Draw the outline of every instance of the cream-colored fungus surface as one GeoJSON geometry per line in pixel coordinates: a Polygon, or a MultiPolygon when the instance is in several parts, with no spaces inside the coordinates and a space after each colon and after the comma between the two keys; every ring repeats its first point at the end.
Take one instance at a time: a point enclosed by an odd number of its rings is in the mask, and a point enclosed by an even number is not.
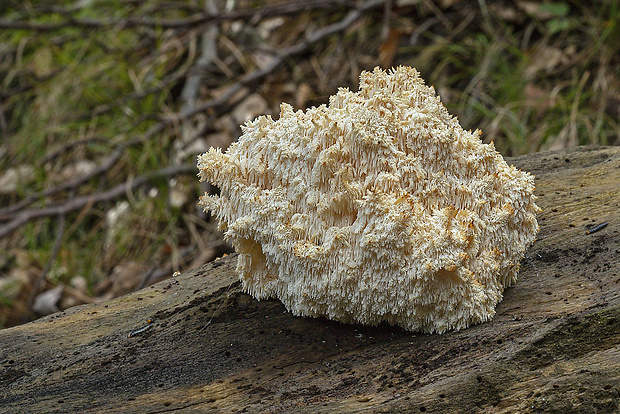
{"type": "Polygon", "coordinates": [[[219,196],[204,195],[199,204],[218,218],[221,229],[240,255],[237,268],[245,291],[258,299],[278,297],[293,314],[374,325],[384,321],[413,331],[436,332],[462,328],[491,319],[505,287],[516,281],[519,262],[538,232],[533,176],[508,165],[492,145],[482,144],[479,132],[465,131],[440,102],[432,87],[427,87],[414,68],[400,67],[387,73],[380,69],[361,73],[359,93],[343,89],[330,98],[329,105],[295,112],[291,106],[283,103],[278,121],[263,116],[245,124],[241,138],[224,153],[214,147],[198,158],[199,176],[222,189],[219,196]]]}

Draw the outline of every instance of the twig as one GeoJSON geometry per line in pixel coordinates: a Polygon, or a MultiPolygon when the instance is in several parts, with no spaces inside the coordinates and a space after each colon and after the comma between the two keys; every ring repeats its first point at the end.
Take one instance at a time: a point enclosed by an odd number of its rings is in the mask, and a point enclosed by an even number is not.
{"type": "Polygon", "coordinates": [[[165,90],[170,85],[174,83],[191,73],[192,69],[189,67],[176,72],[164,78],[156,85],[141,91],[137,91],[126,94],[110,103],[97,106],[90,113],[83,116],[83,119],[104,114],[105,113],[122,105],[124,105],[129,101],[141,99],[156,92],[165,90]]]}
{"type": "MultiPolygon", "coordinates": [[[[345,16],[342,20],[317,30],[307,35],[305,39],[280,51],[267,65],[244,76],[230,87],[225,93],[202,104],[185,113],[178,113],[174,116],[162,119],[134,142],[144,142],[163,131],[169,125],[213,108],[219,109],[227,107],[226,103],[245,86],[255,85],[257,81],[271,73],[287,59],[295,55],[305,52],[310,46],[331,35],[344,31],[362,16],[363,12],[383,6],[387,0],[368,0],[358,5],[345,16]]],[[[128,187],[133,190],[154,178],[194,172],[196,167],[192,165],[169,166],[164,169],[137,177],[129,184],[121,184],[105,192],[92,195],[79,197],[62,203],[39,209],[31,209],[23,211],[11,217],[9,222],[0,227],[0,237],[7,235],[26,223],[35,219],[68,213],[83,208],[86,204],[112,200],[123,195],[128,187]]],[[[312,6],[293,3],[263,8],[262,14],[289,13],[310,8],[333,6],[335,2],[318,2],[312,6]]],[[[21,208],[44,196],[75,187],[95,175],[87,178],[83,177],[59,187],[29,198],[19,203],[21,208]]],[[[221,21],[229,19],[234,15],[238,18],[250,16],[250,11],[243,11],[223,15],[207,21],[221,21]]],[[[106,172],[119,158],[116,151],[108,160],[105,166],[96,169],[97,173],[106,172]]],[[[16,213],[17,209],[11,207],[2,213],[8,214],[16,213]]],[[[256,12],[252,11],[251,15],[255,16],[256,12]]],[[[0,20],[0,28],[4,21],[0,20]]],[[[346,3],[338,2],[340,6],[346,3]]]]}
{"type": "MultiPolygon", "coordinates": [[[[16,213],[40,199],[46,197],[56,194],[60,192],[75,188],[96,176],[103,174],[112,168],[121,158],[126,148],[143,143],[163,131],[165,127],[172,123],[175,118],[165,118],[151,128],[141,137],[131,139],[118,145],[115,151],[96,168],[85,176],[79,177],[72,181],[30,196],[15,204],[0,209],[0,221],[4,221],[12,219],[16,213]]],[[[190,143],[204,133],[208,128],[208,123],[202,128],[196,130],[189,141],[190,143]]],[[[230,105],[221,105],[214,116],[230,110],[230,105]]],[[[79,141],[72,144],[77,145],[83,142],[79,141]]]]}
{"type": "MultiPolygon", "coordinates": [[[[201,40],[200,56],[195,63],[193,72],[186,77],[185,84],[181,94],[182,105],[180,111],[181,115],[192,111],[196,104],[196,97],[198,93],[203,74],[215,58],[217,58],[217,41],[220,30],[218,25],[212,24],[202,33],[201,40]]],[[[181,162],[183,157],[183,152],[180,148],[189,143],[192,138],[193,125],[186,123],[182,128],[180,133],[175,142],[175,153],[173,157],[173,163],[177,164],[181,162]]],[[[214,0],[205,0],[205,9],[212,14],[217,14],[217,7],[214,0]]]]}
{"type": "Polygon", "coordinates": [[[39,162],[42,164],[49,162],[57,158],[61,155],[65,153],[69,150],[75,147],[80,146],[86,145],[95,142],[104,143],[108,142],[102,137],[98,136],[90,137],[78,140],[65,143],[65,144],[44,156],[39,162]]]}
{"type": "Polygon", "coordinates": [[[29,82],[21,83],[14,87],[7,89],[0,90],[0,99],[4,100],[8,100],[12,97],[15,97],[22,93],[30,90],[35,88],[39,82],[44,82],[50,80],[67,68],[66,66],[62,68],[56,69],[45,75],[39,77],[35,76],[29,71],[25,71],[32,80],[34,82],[29,82]]]}
{"type": "MultiPolygon", "coordinates": [[[[169,263],[159,269],[158,266],[154,266],[144,273],[141,279],[140,283],[135,290],[140,290],[145,287],[151,284],[152,280],[157,280],[172,273],[172,265],[173,264],[169,263]]],[[[194,246],[188,246],[180,251],[181,260],[185,261],[186,258],[191,255],[198,249],[194,246]]]]}
{"type": "MultiPolygon", "coordinates": [[[[142,137],[132,139],[119,145],[111,156],[104,160],[102,164],[86,175],[69,182],[30,196],[15,204],[0,209],[0,221],[10,220],[15,218],[16,213],[40,199],[46,197],[56,194],[60,192],[76,188],[94,177],[103,174],[112,168],[121,159],[125,149],[131,146],[136,145],[148,140],[162,131],[177,118],[170,117],[162,120],[147,131],[142,137]]],[[[203,134],[208,128],[209,124],[205,123],[203,127],[196,130],[188,141],[188,145],[203,134]]],[[[231,105],[222,103],[214,115],[214,117],[221,113],[229,111],[231,105]]],[[[242,94],[233,104],[244,98],[248,94],[242,94]]],[[[2,231],[5,227],[0,227],[0,237],[5,236],[2,231]]]]}
{"type": "Polygon", "coordinates": [[[24,314],[24,322],[28,321],[35,301],[41,287],[41,286],[46,279],[48,274],[57,258],[65,232],[65,225],[66,219],[64,213],[60,213],[59,215],[57,233],[51,254],[44,268],[31,291],[28,303],[28,312],[24,314]]]}
{"type": "Polygon", "coordinates": [[[161,122],[151,128],[145,135],[152,136],[160,132],[169,125],[178,121],[187,119],[199,113],[201,113],[213,108],[221,107],[234,96],[244,87],[253,85],[259,80],[270,74],[286,60],[291,57],[302,53],[308,50],[310,46],[329,36],[343,31],[348,28],[361,17],[363,12],[382,6],[388,0],[368,0],[349,12],[342,20],[317,30],[307,35],[305,39],[289,47],[282,50],[265,66],[247,74],[228,88],[226,92],[184,113],[176,113],[161,120],[161,122]]]}
{"type": "Polygon", "coordinates": [[[323,0],[308,2],[304,1],[267,6],[259,10],[248,9],[224,14],[216,14],[200,13],[188,18],[170,20],[156,19],[145,17],[132,17],[120,19],[100,20],[74,17],[69,13],[63,13],[66,20],[59,23],[47,23],[20,21],[5,19],[0,19],[0,28],[29,30],[43,32],[53,31],[69,27],[81,27],[91,29],[115,27],[126,28],[141,26],[166,29],[178,29],[191,28],[211,23],[217,23],[225,21],[249,19],[254,19],[266,16],[273,16],[294,14],[305,10],[326,9],[353,5],[350,1],[323,0]]]}
{"type": "Polygon", "coordinates": [[[0,136],[4,137],[5,139],[8,135],[8,125],[5,114],[4,107],[4,106],[1,100],[0,102],[0,136]]]}
{"type": "Polygon", "coordinates": [[[92,178],[108,171],[121,157],[127,145],[122,145],[115,150],[113,154],[106,159],[100,166],[92,170],[89,174],[79,177],[74,180],[58,186],[28,197],[21,201],[0,210],[0,220],[7,220],[13,217],[16,213],[39,199],[67,190],[76,188],[80,185],[88,181],[92,178]]]}
{"type": "MultiPolygon", "coordinates": [[[[202,33],[201,40],[201,51],[200,56],[195,63],[194,70],[186,79],[184,87],[181,93],[181,98],[183,102],[183,106],[180,112],[185,112],[187,108],[194,105],[199,88],[201,79],[204,71],[211,63],[214,58],[217,57],[217,47],[216,43],[219,33],[219,27],[216,25],[211,25],[202,33]]],[[[217,13],[217,7],[214,0],[205,0],[205,7],[207,12],[213,15],[217,13]]]]}
{"type": "Polygon", "coordinates": [[[252,84],[266,76],[272,72],[278,67],[288,58],[304,52],[312,45],[328,36],[341,32],[345,30],[361,17],[363,12],[375,8],[382,6],[387,0],[370,0],[361,4],[347,14],[342,20],[317,30],[307,35],[305,39],[291,46],[280,51],[267,65],[244,76],[229,88],[225,93],[195,108],[184,116],[190,117],[196,114],[218,106],[224,103],[231,97],[241,90],[244,86],[252,84]]]}
{"type": "Polygon", "coordinates": [[[40,218],[66,214],[82,208],[89,203],[94,203],[113,200],[124,195],[127,190],[133,190],[143,185],[153,179],[197,172],[195,164],[184,164],[182,165],[170,166],[157,171],[148,173],[135,178],[129,183],[123,183],[118,185],[107,191],[91,195],[74,198],[67,201],[65,203],[53,205],[42,209],[30,209],[22,212],[17,215],[8,223],[0,227],[0,237],[3,237],[10,233],[29,221],[40,218]]]}
{"type": "Polygon", "coordinates": [[[392,0],[387,0],[384,5],[384,12],[382,25],[381,32],[381,40],[385,42],[388,38],[390,30],[390,26],[391,14],[393,6],[392,4],[392,0]]]}

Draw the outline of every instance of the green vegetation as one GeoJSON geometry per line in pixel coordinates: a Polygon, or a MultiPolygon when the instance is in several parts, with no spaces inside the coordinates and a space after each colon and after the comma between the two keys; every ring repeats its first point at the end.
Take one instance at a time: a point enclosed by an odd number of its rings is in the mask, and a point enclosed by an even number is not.
{"type": "MultiPolygon", "coordinates": [[[[281,1],[237,1],[235,10],[224,10],[224,1],[215,1],[220,17],[214,22],[204,10],[204,1],[68,1],[56,2],[8,0],[0,5],[0,251],[8,252],[0,258],[0,326],[19,323],[24,312],[30,312],[36,295],[62,282],[86,295],[101,298],[119,295],[187,267],[196,266],[228,251],[214,227],[196,208],[197,195],[210,188],[200,186],[191,167],[197,153],[210,145],[226,145],[238,135],[240,118],[276,111],[281,100],[301,108],[321,104],[342,85],[355,89],[360,70],[404,64],[416,67],[466,129],[482,129],[485,142],[492,142],[506,156],[586,144],[619,145],[620,83],[619,62],[620,18],[618,1],[602,1],[586,4],[578,1],[497,3],[481,1],[396,2],[387,19],[382,4],[364,9],[360,18],[308,43],[308,35],[343,21],[351,9],[343,2],[310,2],[290,12],[281,1]],[[238,84],[242,77],[260,70],[280,52],[282,62],[247,84],[238,84]],[[121,191],[74,207],[70,204],[81,197],[111,194],[116,187],[121,191]],[[210,41],[215,47],[214,59],[202,62],[210,41]],[[243,86],[222,102],[213,102],[234,86],[243,86]],[[202,76],[196,90],[185,90],[195,75],[202,76]],[[243,106],[252,100],[260,103],[258,113],[243,106]],[[300,51],[288,53],[286,48],[298,44],[300,51]]],[[[80,303],[79,295],[65,292],[63,304],[80,303]]]]}

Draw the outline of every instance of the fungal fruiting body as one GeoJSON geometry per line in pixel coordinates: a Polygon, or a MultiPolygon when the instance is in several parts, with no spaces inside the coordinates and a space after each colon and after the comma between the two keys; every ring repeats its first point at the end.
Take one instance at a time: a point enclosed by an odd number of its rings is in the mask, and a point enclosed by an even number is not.
{"type": "Polygon", "coordinates": [[[199,177],[220,187],[220,196],[203,195],[199,204],[218,218],[220,228],[239,254],[237,269],[244,290],[258,299],[278,297],[293,314],[374,325],[384,321],[413,331],[436,332],[462,328],[491,318],[506,286],[516,280],[520,260],[538,232],[533,176],[508,165],[492,145],[482,144],[479,132],[465,131],[441,103],[432,87],[427,87],[414,68],[400,67],[389,72],[378,69],[360,74],[360,92],[340,89],[327,105],[295,112],[291,106],[283,103],[278,121],[262,116],[242,126],[243,134],[225,153],[213,148],[198,158],[199,177]]]}

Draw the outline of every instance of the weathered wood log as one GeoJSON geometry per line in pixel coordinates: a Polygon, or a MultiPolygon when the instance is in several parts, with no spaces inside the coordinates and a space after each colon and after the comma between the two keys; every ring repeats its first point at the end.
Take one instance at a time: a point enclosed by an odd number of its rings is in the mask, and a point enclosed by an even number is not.
{"type": "Polygon", "coordinates": [[[369,327],[291,316],[277,299],[259,302],[242,292],[234,271],[236,256],[231,256],[110,302],[80,306],[22,326],[0,331],[0,412],[122,412],[126,413],[185,412],[477,412],[613,412],[620,408],[620,179],[620,148],[581,148],[516,157],[508,161],[535,174],[541,208],[539,237],[523,261],[518,283],[507,290],[493,320],[461,331],[437,335],[416,334],[389,326],[369,327]],[[588,235],[587,226],[608,221],[608,227],[588,235]]]}

